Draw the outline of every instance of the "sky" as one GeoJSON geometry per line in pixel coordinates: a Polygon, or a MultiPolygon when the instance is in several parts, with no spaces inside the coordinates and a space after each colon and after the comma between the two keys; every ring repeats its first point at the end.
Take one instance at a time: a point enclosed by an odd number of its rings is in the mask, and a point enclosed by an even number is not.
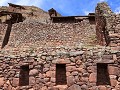
{"type": "Polygon", "coordinates": [[[51,8],[53,8],[62,15],[65,16],[81,15],[86,15],[91,12],[94,12],[95,10],[95,8],[98,2],[102,2],[104,1],[108,3],[112,10],[116,13],[120,13],[120,0],[0,0],[0,6],[8,6],[7,2],[8,3],[19,4],[19,5],[36,6],[44,10],[44,11],[48,11],[51,8]]]}

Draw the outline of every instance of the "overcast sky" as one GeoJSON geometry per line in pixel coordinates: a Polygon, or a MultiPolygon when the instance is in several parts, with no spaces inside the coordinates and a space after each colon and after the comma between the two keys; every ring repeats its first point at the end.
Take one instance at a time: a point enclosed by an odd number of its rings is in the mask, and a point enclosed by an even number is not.
{"type": "Polygon", "coordinates": [[[113,11],[117,13],[119,13],[120,11],[120,0],[0,0],[0,6],[8,6],[7,2],[8,3],[12,3],[22,5],[26,5],[30,6],[33,5],[38,7],[46,11],[47,11],[51,8],[53,8],[57,10],[58,12],[64,16],[75,15],[86,15],[90,12],[94,12],[94,10],[96,6],[96,5],[98,2],[102,2],[104,1],[108,2],[108,3],[113,11]]]}

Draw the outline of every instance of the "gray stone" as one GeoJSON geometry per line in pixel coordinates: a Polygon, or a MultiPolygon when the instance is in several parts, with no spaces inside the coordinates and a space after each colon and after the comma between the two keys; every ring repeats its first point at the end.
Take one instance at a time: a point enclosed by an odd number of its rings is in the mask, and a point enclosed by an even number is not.
{"type": "Polygon", "coordinates": [[[70,56],[76,56],[81,55],[85,52],[83,51],[73,51],[75,52],[70,52],[70,56]]]}
{"type": "Polygon", "coordinates": [[[84,90],[89,90],[87,84],[86,86],[85,84],[81,86],[81,89],[84,90]]]}

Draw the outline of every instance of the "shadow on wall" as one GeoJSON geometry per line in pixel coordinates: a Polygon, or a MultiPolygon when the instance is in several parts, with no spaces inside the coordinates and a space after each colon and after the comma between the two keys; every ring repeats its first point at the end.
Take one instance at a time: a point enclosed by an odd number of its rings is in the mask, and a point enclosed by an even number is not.
{"type": "Polygon", "coordinates": [[[12,27],[12,23],[10,22],[8,25],[4,38],[2,45],[1,49],[2,48],[4,48],[6,44],[7,46],[9,39],[12,27]]]}
{"type": "Polygon", "coordinates": [[[8,26],[3,40],[2,47],[0,48],[4,48],[8,43],[11,31],[12,27],[12,24],[22,22],[26,19],[21,15],[23,14],[19,13],[15,13],[7,12],[3,12],[4,15],[10,15],[12,17],[10,19],[5,21],[4,24],[5,22],[8,26]]]}

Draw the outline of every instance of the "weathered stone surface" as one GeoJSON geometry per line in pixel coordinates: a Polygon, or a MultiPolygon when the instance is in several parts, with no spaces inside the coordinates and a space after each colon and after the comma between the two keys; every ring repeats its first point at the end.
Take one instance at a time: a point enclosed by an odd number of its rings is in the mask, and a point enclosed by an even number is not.
{"type": "Polygon", "coordinates": [[[83,51],[78,51],[76,52],[70,52],[70,56],[76,56],[81,55],[85,52],[83,51]]]}
{"type": "Polygon", "coordinates": [[[2,87],[4,85],[5,81],[4,82],[4,77],[0,78],[0,87],[2,87]]]}
{"type": "Polygon", "coordinates": [[[13,78],[12,85],[14,87],[20,86],[19,85],[19,78],[13,78]]]}
{"type": "MultiPolygon", "coordinates": [[[[40,12],[43,14],[38,13],[39,9],[33,8],[32,6],[33,17],[30,13],[30,16],[28,15],[24,22],[15,23],[12,25],[10,35],[7,35],[9,38],[7,45],[5,45],[4,49],[1,49],[0,54],[0,89],[3,90],[68,90],[108,90],[119,90],[120,82],[120,74],[119,70],[120,56],[120,33],[119,29],[120,25],[120,15],[114,14],[110,9],[106,3],[98,3],[95,11],[95,15],[90,13],[88,17],[55,17],[50,19],[54,19],[60,18],[58,23],[52,23],[53,20],[47,22],[48,18],[47,12],[40,12]],[[97,78],[96,74],[99,74],[97,70],[97,63],[104,63],[108,64],[108,75],[110,78],[110,85],[96,85],[97,78]],[[66,67],[66,71],[64,68],[64,75],[66,75],[65,79],[67,80],[67,85],[56,85],[56,79],[57,74],[61,73],[56,66],[56,64],[64,64],[66,67]],[[29,85],[23,86],[19,86],[19,78],[22,74],[25,77],[29,77],[29,85]],[[75,18],[74,22],[66,22],[68,18],[75,18]],[[29,69],[25,67],[22,68],[22,65],[29,65],[29,69]],[[62,18],[65,18],[65,22],[61,21],[62,18]],[[43,17],[45,23],[41,22],[43,17]],[[46,19],[42,16],[47,15],[46,19]],[[2,78],[3,76],[4,80],[2,78]]],[[[1,23],[0,19],[0,47],[3,43],[9,27],[9,20],[6,26],[5,23],[1,23]]],[[[18,13],[22,13],[25,11],[23,10],[18,13]]],[[[62,80],[57,80],[62,83],[62,80]]],[[[31,8],[26,6],[25,6],[25,8],[31,8]]],[[[8,8],[10,7],[5,7],[8,8]]],[[[1,20],[1,15],[0,18],[1,20]]],[[[59,67],[62,68],[64,67],[59,67]]]]}
{"type": "Polygon", "coordinates": [[[38,70],[34,69],[30,70],[29,74],[30,76],[34,76],[38,74],[38,70]]]}
{"type": "Polygon", "coordinates": [[[47,72],[46,73],[46,77],[55,77],[55,71],[49,71],[47,72]]]}
{"type": "Polygon", "coordinates": [[[117,80],[115,79],[110,79],[111,85],[112,86],[116,86],[117,84],[117,80]]]}
{"type": "Polygon", "coordinates": [[[35,85],[35,78],[33,77],[29,77],[29,85],[35,85]]]}
{"type": "Polygon", "coordinates": [[[74,84],[75,82],[75,80],[73,76],[68,76],[67,79],[67,85],[70,86],[74,84]]]}
{"type": "Polygon", "coordinates": [[[96,73],[91,73],[89,77],[89,81],[92,83],[96,83],[96,73]]]}
{"type": "Polygon", "coordinates": [[[118,67],[112,66],[108,66],[108,71],[110,75],[118,75],[119,74],[119,70],[118,67]]]}
{"type": "Polygon", "coordinates": [[[71,86],[67,89],[70,90],[82,90],[80,86],[75,84],[71,86]]]}
{"type": "Polygon", "coordinates": [[[99,86],[99,90],[107,90],[106,86],[99,86]]]}
{"type": "Polygon", "coordinates": [[[55,84],[56,80],[55,78],[51,78],[50,80],[53,84],[54,82],[55,84]]]}

